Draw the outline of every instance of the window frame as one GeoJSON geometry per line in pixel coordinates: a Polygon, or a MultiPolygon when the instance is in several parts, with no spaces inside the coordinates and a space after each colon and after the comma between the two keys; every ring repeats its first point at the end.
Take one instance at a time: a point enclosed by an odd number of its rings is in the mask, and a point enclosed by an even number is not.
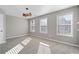
{"type": "Polygon", "coordinates": [[[40,20],[40,33],[42,33],[47,34],[48,32],[48,18],[46,17],[41,19],[40,20]],[[42,27],[43,27],[41,24],[41,20],[46,20],[47,21],[46,32],[42,31],[41,28],[42,27]]]}
{"type": "MultiPolygon", "coordinates": [[[[68,12],[70,13],[66,13],[57,15],[57,31],[56,30],[57,34],[57,35],[66,36],[73,37],[73,22],[74,16],[73,12],[68,12]],[[71,33],[69,34],[61,34],[58,32],[59,30],[58,25],[59,27],[59,23],[58,20],[59,22],[59,17],[61,17],[62,15],[62,17],[66,15],[72,15],[71,24],[70,23],[71,27],[71,33]]],[[[66,24],[65,23],[65,25],[66,25],[66,24]]],[[[69,25],[69,24],[68,23],[68,25],[69,25]]]]}

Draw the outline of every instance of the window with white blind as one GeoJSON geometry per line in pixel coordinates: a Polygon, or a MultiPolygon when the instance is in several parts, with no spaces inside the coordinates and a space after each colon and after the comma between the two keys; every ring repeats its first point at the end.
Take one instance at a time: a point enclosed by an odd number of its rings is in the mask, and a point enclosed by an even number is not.
{"type": "Polygon", "coordinates": [[[48,30],[47,25],[47,18],[44,18],[40,20],[40,33],[47,33],[47,28],[48,30]]]}
{"type": "Polygon", "coordinates": [[[35,32],[35,20],[30,20],[30,30],[31,32],[35,32]]]}
{"type": "Polygon", "coordinates": [[[57,21],[57,34],[67,36],[72,36],[73,34],[73,23],[72,25],[73,21],[73,14],[71,13],[67,13],[69,14],[59,15],[58,14],[57,21]]]}

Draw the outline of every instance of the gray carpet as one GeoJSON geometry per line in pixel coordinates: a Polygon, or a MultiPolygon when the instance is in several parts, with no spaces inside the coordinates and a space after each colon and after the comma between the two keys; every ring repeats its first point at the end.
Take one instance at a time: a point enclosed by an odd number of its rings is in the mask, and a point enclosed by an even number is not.
{"type": "Polygon", "coordinates": [[[52,54],[75,54],[79,53],[79,48],[67,45],[55,42],[44,39],[39,38],[35,37],[30,37],[33,39],[25,46],[21,43],[25,38],[29,37],[31,36],[24,36],[22,37],[21,37],[10,39],[7,40],[7,43],[3,44],[0,45],[0,54],[3,54],[14,47],[15,46],[20,43],[21,44],[25,47],[19,52],[19,54],[37,54],[40,42],[42,42],[49,45],[51,47],[49,47],[51,51],[52,54]]]}

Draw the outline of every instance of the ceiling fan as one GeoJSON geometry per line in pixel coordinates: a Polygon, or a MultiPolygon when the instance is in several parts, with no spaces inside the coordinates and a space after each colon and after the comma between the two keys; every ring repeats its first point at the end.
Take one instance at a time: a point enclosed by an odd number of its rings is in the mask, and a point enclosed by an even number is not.
{"type": "Polygon", "coordinates": [[[32,16],[32,13],[28,10],[30,9],[26,8],[26,12],[24,12],[23,11],[22,16],[27,17],[28,16],[32,16]]]}

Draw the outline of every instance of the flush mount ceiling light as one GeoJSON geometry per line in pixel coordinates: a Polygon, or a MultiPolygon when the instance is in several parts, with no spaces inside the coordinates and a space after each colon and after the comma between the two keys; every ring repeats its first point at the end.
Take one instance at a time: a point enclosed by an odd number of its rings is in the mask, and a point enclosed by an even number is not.
{"type": "Polygon", "coordinates": [[[27,17],[28,16],[32,16],[32,13],[28,10],[30,9],[26,8],[26,12],[24,12],[23,11],[22,16],[27,17]]]}

